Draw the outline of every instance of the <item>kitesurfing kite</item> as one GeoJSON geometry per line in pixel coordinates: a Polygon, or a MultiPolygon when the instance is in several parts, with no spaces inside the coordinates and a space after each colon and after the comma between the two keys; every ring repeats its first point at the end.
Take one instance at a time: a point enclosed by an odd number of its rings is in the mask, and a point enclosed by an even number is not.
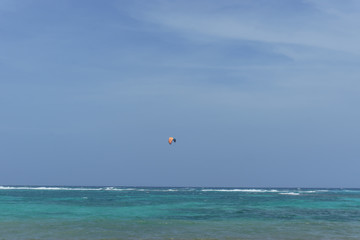
{"type": "Polygon", "coordinates": [[[174,142],[176,143],[176,139],[172,137],[171,138],[170,136],[168,141],[170,145],[174,142]]]}

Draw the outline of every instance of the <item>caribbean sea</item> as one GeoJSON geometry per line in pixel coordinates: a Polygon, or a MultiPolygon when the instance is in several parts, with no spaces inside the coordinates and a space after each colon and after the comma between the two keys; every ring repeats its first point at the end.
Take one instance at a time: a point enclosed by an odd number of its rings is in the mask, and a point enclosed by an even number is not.
{"type": "Polygon", "coordinates": [[[94,240],[107,239],[111,240],[120,239],[224,239],[233,240],[237,239],[262,240],[289,239],[296,240],[329,239],[360,240],[360,189],[315,189],[255,188],[176,188],[130,187],[55,187],[23,186],[0,186],[0,239],[12,240],[59,239],[69,240],[74,239],[94,240]]]}

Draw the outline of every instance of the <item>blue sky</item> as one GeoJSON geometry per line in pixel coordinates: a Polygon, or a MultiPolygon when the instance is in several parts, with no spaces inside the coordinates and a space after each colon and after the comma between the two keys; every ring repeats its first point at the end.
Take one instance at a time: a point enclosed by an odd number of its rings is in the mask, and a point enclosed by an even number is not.
{"type": "Polygon", "coordinates": [[[298,1],[230,1],[90,1],[0,0],[0,184],[59,185],[201,186],[256,187],[360,187],[359,121],[360,86],[359,81],[360,43],[360,3],[356,1],[298,1]],[[173,135],[178,141],[175,146],[169,146],[166,139],[173,135]]]}

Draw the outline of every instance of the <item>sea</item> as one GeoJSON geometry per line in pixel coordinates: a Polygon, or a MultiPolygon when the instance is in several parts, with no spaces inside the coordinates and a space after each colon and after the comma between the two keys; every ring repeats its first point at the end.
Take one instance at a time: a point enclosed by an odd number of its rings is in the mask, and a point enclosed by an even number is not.
{"type": "Polygon", "coordinates": [[[190,239],[261,240],[276,240],[280,239],[302,240],[322,239],[327,240],[360,240],[360,189],[266,188],[209,188],[187,187],[93,187],[37,186],[0,186],[0,239],[9,240],[45,240],[57,239],[62,240],[81,239],[85,240],[146,239],[177,239],[186,240],[190,239]]]}

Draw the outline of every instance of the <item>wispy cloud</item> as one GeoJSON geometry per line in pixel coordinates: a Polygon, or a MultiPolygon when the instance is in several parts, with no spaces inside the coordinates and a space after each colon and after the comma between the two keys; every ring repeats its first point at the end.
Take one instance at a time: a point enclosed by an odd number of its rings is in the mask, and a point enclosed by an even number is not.
{"type": "Polygon", "coordinates": [[[175,31],[192,39],[200,39],[204,41],[215,41],[219,39],[245,40],[279,44],[292,44],[311,47],[322,48],[338,51],[345,51],[351,53],[360,53],[360,48],[358,44],[360,40],[360,34],[353,29],[358,29],[360,23],[358,14],[360,7],[358,3],[354,1],[341,2],[329,1],[297,1],[290,3],[286,1],[224,1],[220,3],[215,1],[201,1],[194,3],[179,1],[153,1],[145,6],[131,13],[134,18],[162,26],[168,31],[175,31]]]}

